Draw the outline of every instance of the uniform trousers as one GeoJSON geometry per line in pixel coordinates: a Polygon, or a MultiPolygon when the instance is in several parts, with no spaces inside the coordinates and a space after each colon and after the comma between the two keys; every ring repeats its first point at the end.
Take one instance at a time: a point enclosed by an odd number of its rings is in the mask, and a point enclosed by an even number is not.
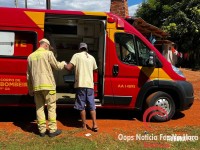
{"type": "Polygon", "coordinates": [[[48,118],[48,124],[49,132],[52,133],[56,131],[57,130],[56,115],[56,92],[54,91],[42,90],[40,91],[36,91],[34,95],[35,102],[36,106],[36,112],[37,122],[38,128],[40,133],[42,133],[46,132],[47,129],[45,111],[45,104],[47,104],[48,118]]]}

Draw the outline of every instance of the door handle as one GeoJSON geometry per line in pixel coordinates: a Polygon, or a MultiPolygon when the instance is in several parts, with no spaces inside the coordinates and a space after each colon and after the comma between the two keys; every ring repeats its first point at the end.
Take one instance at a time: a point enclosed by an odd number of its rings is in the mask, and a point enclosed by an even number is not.
{"type": "Polygon", "coordinates": [[[119,66],[116,64],[114,64],[112,69],[113,75],[114,76],[116,77],[118,75],[119,71],[119,66]]]}

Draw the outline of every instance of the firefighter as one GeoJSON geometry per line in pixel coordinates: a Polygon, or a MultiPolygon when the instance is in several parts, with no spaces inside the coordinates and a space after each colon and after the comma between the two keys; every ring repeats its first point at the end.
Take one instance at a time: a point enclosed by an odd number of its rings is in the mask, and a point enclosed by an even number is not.
{"type": "Polygon", "coordinates": [[[37,123],[39,131],[39,135],[43,137],[45,136],[47,132],[46,125],[46,118],[44,110],[45,106],[45,102],[47,104],[48,116],[48,122],[49,134],[48,132],[49,137],[53,137],[59,135],[62,131],[58,129],[57,130],[56,115],[56,85],[52,69],[61,70],[64,68],[66,63],[64,61],[60,62],[57,61],[52,51],[49,50],[50,44],[50,43],[47,39],[43,39],[39,41],[40,45],[40,47],[34,52],[28,56],[28,62],[27,77],[29,93],[32,96],[34,96],[34,98],[36,106],[36,111],[37,123]]]}

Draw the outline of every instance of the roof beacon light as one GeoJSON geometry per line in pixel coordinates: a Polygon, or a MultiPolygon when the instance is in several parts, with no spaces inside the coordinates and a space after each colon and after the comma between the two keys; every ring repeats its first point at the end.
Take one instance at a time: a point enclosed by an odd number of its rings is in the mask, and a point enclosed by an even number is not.
{"type": "Polygon", "coordinates": [[[107,19],[108,23],[114,23],[115,21],[116,20],[112,17],[110,17],[107,19]]]}

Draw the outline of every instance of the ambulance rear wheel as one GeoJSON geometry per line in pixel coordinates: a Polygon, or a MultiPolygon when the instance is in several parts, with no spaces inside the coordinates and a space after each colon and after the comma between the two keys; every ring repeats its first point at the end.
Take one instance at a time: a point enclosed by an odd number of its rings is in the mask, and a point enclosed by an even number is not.
{"type": "MultiPolygon", "coordinates": [[[[175,112],[175,105],[173,100],[171,96],[168,94],[164,92],[160,91],[153,93],[147,97],[146,102],[147,109],[146,110],[148,109],[149,114],[145,117],[152,116],[151,121],[162,122],[170,120],[173,116],[175,112]],[[153,106],[157,106],[158,107],[153,107],[153,106]]],[[[150,118],[145,118],[148,119],[150,118]]]]}

